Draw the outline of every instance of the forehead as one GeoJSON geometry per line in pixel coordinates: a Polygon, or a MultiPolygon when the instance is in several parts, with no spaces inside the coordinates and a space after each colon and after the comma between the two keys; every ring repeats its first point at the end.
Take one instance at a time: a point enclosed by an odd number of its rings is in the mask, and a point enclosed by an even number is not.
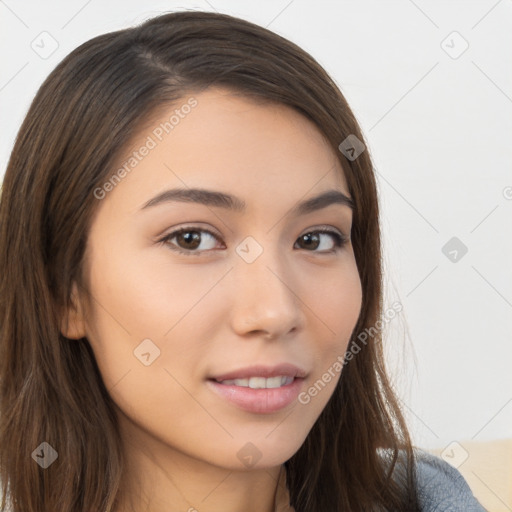
{"type": "Polygon", "coordinates": [[[141,127],[114,166],[113,175],[120,169],[124,169],[122,180],[108,194],[107,200],[115,200],[124,195],[131,195],[138,206],[153,193],[170,186],[199,187],[234,190],[249,202],[266,196],[284,194],[298,198],[335,187],[348,194],[348,188],[338,155],[314,123],[292,108],[278,103],[255,100],[233,91],[217,87],[200,92],[186,94],[171,106],[161,106],[141,127]]]}

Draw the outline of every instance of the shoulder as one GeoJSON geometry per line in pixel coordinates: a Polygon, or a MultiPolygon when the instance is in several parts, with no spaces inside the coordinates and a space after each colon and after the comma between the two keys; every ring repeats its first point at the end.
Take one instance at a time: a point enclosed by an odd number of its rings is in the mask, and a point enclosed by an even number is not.
{"type": "Polygon", "coordinates": [[[421,510],[425,512],[485,512],[484,508],[476,499],[464,478],[458,470],[440,458],[422,450],[415,449],[418,496],[421,506],[421,510]]]}
{"type": "MultiPolygon", "coordinates": [[[[414,448],[416,468],[416,484],[419,504],[421,512],[486,512],[485,508],[478,502],[464,478],[458,470],[440,458],[418,448],[414,448]]],[[[400,450],[398,461],[393,476],[403,483],[405,454],[400,450]]],[[[389,461],[391,452],[387,450],[379,450],[383,459],[389,461]]]]}

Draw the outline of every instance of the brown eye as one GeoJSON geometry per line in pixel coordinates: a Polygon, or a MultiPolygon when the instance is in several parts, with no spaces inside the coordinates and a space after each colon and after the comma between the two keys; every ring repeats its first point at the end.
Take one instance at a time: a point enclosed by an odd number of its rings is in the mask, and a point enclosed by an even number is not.
{"type": "Polygon", "coordinates": [[[175,236],[177,243],[181,248],[190,249],[197,249],[201,242],[201,237],[198,231],[187,231],[186,232],[182,232],[175,236]]]}
{"type": "Polygon", "coordinates": [[[306,233],[300,236],[297,242],[301,246],[301,248],[315,252],[335,252],[340,248],[348,241],[346,237],[339,234],[338,232],[326,229],[320,229],[322,230],[317,230],[306,233]],[[317,251],[317,250],[320,246],[323,250],[317,251]],[[329,244],[329,238],[333,241],[329,244]]]}
{"type": "Polygon", "coordinates": [[[317,249],[320,243],[320,237],[318,234],[314,233],[308,233],[304,235],[303,235],[299,238],[303,243],[304,244],[302,248],[307,248],[315,250],[317,249]]]}
{"type": "Polygon", "coordinates": [[[196,228],[182,228],[171,233],[165,236],[160,242],[169,246],[171,249],[184,254],[191,255],[198,255],[205,251],[213,249],[218,239],[218,237],[208,230],[196,228]],[[197,250],[200,246],[201,250],[197,250]]]}

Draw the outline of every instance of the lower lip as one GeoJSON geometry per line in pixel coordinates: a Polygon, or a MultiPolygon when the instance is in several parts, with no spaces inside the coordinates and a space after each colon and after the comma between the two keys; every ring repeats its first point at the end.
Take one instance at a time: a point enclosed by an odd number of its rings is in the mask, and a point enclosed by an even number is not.
{"type": "Polygon", "coordinates": [[[233,385],[225,385],[213,380],[208,380],[207,383],[213,391],[245,411],[262,414],[274,413],[286,407],[296,400],[300,391],[304,379],[300,378],[295,378],[293,382],[287,385],[278,388],[264,389],[255,389],[233,385]]]}

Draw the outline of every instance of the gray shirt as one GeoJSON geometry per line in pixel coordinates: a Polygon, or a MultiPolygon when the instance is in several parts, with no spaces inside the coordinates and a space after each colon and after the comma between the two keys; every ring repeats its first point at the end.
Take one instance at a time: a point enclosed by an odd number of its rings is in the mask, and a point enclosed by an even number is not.
{"type": "Polygon", "coordinates": [[[415,450],[417,457],[418,494],[422,512],[486,512],[485,508],[477,501],[464,478],[458,470],[440,458],[421,450],[415,450]]]}

